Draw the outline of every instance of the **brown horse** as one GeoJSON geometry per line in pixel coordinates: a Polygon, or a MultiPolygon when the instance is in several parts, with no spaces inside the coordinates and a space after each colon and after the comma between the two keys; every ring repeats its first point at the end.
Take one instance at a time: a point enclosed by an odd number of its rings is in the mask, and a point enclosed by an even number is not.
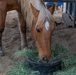
{"type": "Polygon", "coordinates": [[[21,36],[21,44],[22,48],[25,48],[26,44],[26,25],[28,26],[31,32],[32,37],[36,43],[36,44],[38,48],[39,56],[42,61],[44,60],[47,61],[51,58],[51,49],[50,51],[51,47],[51,39],[53,31],[55,27],[55,24],[53,18],[51,14],[52,12],[50,13],[48,9],[46,9],[46,8],[43,1],[41,0],[0,0],[0,55],[1,57],[4,53],[2,47],[2,33],[4,29],[5,25],[6,13],[11,10],[17,10],[19,18],[19,25],[21,36]]]}

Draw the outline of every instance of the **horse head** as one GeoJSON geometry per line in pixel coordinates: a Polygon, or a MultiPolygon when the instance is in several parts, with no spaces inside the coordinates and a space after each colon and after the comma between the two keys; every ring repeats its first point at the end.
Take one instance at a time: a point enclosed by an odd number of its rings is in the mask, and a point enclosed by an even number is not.
{"type": "Polygon", "coordinates": [[[52,54],[51,49],[51,40],[52,34],[55,28],[55,24],[53,18],[50,16],[52,16],[49,11],[49,10],[44,7],[45,8],[41,8],[45,10],[44,11],[42,10],[37,10],[31,3],[31,7],[33,15],[34,15],[32,23],[31,32],[32,36],[36,43],[38,49],[39,55],[41,61],[49,61],[49,59],[50,59],[52,54]]]}

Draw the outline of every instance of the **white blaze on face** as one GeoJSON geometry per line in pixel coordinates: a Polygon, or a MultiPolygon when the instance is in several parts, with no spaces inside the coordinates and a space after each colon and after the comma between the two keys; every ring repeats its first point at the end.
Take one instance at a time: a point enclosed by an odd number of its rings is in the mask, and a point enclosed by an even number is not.
{"type": "Polygon", "coordinates": [[[49,30],[49,28],[50,26],[48,21],[46,21],[45,24],[45,29],[48,30],[49,30]]]}

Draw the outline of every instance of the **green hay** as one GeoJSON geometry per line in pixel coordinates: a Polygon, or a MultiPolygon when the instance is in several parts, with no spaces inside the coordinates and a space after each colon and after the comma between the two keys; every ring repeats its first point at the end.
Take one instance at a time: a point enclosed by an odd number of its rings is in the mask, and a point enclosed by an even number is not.
{"type": "Polygon", "coordinates": [[[62,71],[55,72],[54,75],[76,75],[76,53],[74,53],[71,51],[66,49],[60,45],[56,44],[54,48],[53,46],[53,52],[58,54],[57,57],[61,59],[64,63],[64,67],[65,66],[62,71]]]}
{"type": "MultiPolygon", "coordinates": [[[[55,44],[52,48],[52,55],[53,53],[52,57],[53,56],[51,61],[50,61],[51,63],[53,59],[60,59],[64,62],[64,66],[65,66],[62,71],[58,71],[53,74],[56,75],[76,75],[76,53],[71,52],[71,51],[66,49],[62,46],[58,44],[55,44]],[[54,56],[55,55],[57,56],[54,56]]],[[[41,74],[37,71],[34,71],[30,69],[27,63],[19,62],[17,62],[15,66],[9,69],[6,73],[8,75],[39,75],[41,74]]],[[[39,62],[39,60],[38,53],[36,51],[32,50],[27,50],[25,51],[24,49],[23,51],[19,51],[15,53],[15,58],[18,58],[20,56],[24,56],[29,59],[33,61],[35,61],[39,62]]]]}
{"type": "Polygon", "coordinates": [[[21,56],[23,56],[28,59],[32,61],[38,61],[39,59],[37,51],[31,50],[22,50],[20,51],[19,51],[14,54],[15,58],[16,59],[21,56]]]}
{"type": "Polygon", "coordinates": [[[22,62],[18,62],[17,64],[16,62],[16,65],[10,69],[8,71],[7,69],[6,75],[39,75],[39,72],[38,71],[34,71],[30,69],[28,65],[22,62]]]}

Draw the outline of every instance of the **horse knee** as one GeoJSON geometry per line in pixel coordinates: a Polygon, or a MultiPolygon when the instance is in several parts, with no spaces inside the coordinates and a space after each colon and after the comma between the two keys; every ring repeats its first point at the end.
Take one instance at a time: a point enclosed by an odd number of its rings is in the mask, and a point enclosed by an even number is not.
{"type": "Polygon", "coordinates": [[[22,21],[20,21],[20,29],[22,33],[26,33],[26,24],[24,20],[22,18],[22,21]]]}
{"type": "Polygon", "coordinates": [[[21,31],[22,33],[26,33],[26,28],[22,27],[21,26],[21,31]]]}

